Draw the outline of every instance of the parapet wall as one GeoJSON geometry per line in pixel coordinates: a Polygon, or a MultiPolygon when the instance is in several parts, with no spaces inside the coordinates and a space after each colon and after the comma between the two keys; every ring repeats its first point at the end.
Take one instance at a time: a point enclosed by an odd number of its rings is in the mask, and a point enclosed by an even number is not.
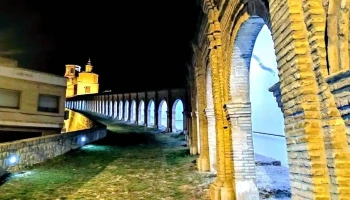
{"type": "Polygon", "coordinates": [[[32,165],[43,162],[47,160],[63,154],[71,150],[76,149],[90,143],[105,137],[107,132],[106,126],[98,122],[93,121],[81,114],[70,110],[70,118],[69,123],[71,132],[68,132],[56,135],[52,135],[28,139],[5,143],[0,143],[0,177],[7,172],[13,172],[18,171],[32,165]],[[18,162],[14,164],[9,163],[11,158],[15,158],[18,162]],[[84,129],[84,130],[73,131],[74,127],[79,129],[84,129]],[[82,121],[83,122],[88,122],[84,128],[82,121]],[[85,137],[85,141],[81,141],[83,136],[85,137]]]}

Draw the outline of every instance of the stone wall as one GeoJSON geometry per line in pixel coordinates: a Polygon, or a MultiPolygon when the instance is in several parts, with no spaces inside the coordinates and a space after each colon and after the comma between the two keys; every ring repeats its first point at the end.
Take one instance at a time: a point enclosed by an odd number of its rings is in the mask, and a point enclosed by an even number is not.
{"type": "Polygon", "coordinates": [[[347,132],[348,138],[347,136],[349,147],[350,145],[350,70],[346,71],[342,71],[334,75],[329,76],[326,80],[330,87],[330,89],[335,99],[337,107],[338,108],[347,128],[347,132]]]}
{"type": "Polygon", "coordinates": [[[64,122],[65,124],[63,132],[69,132],[81,130],[93,128],[95,126],[95,122],[92,120],[77,112],[75,112],[71,110],[65,109],[69,112],[69,116],[68,119],[64,122]]]}
{"type": "MultiPolygon", "coordinates": [[[[87,144],[98,140],[105,137],[107,132],[106,130],[106,126],[97,122],[92,122],[94,123],[92,128],[70,132],[68,132],[56,135],[52,135],[35,138],[20,140],[12,142],[4,143],[0,143],[0,177],[7,172],[13,172],[18,171],[32,165],[43,162],[47,160],[63,154],[71,150],[76,149],[83,146],[87,144]],[[12,154],[13,155],[18,158],[18,162],[14,165],[10,165],[9,158],[12,154]],[[86,138],[85,142],[81,141],[82,135],[86,138]]],[[[81,114],[70,111],[75,116],[80,119],[84,118],[88,121],[92,121],[88,119],[81,114]]]]}

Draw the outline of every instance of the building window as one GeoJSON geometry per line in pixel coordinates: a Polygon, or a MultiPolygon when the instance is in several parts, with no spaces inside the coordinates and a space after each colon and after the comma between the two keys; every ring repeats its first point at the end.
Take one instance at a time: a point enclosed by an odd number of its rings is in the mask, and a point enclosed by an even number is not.
{"type": "Polygon", "coordinates": [[[19,109],[20,99],[20,91],[4,89],[0,89],[0,107],[7,108],[19,109]]]}
{"type": "Polygon", "coordinates": [[[70,73],[74,73],[74,69],[72,67],[70,70],[70,73]]]}
{"type": "Polygon", "coordinates": [[[40,94],[39,97],[38,107],[38,111],[44,112],[48,112],[57,113],[59,112],[59,96],[47,95],[40,94]]]}

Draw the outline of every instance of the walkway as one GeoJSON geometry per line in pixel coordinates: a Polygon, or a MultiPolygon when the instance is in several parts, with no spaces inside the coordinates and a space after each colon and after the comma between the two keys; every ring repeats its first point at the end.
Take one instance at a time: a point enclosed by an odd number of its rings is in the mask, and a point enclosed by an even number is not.
{"type": "Polygon", "coordinates": [[[23,199],[27,200],[32,199],[92,199],[135,200],[139,199],[152,200],[178,200],[208,199],[207,192],[208,182],[213,179],[210,175],[200,174],[195,171],[194,161],[195,157],[189,156],[187,148],[184,147],[185,141],[184,137],[176,134],[163,134],[156,130],[122,123],[99,118],[100,121],[108,125],[109,132],[107,138],[98,142],[36,166],[22,173],[17,173],[9,177],[0,187],[0,199],[23,199]]]}

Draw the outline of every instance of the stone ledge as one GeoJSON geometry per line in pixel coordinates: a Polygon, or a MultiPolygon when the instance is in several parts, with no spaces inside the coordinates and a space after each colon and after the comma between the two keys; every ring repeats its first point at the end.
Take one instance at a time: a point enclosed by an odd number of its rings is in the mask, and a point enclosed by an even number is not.
{"type": "Polygon", "coordinates": [[[249,102],[232,102],[224,105],[224,110],[226,114],[226,116],[228,120],[232,118],[246,117],[250,117],[251,115],[251,103],[249,102]]]}

